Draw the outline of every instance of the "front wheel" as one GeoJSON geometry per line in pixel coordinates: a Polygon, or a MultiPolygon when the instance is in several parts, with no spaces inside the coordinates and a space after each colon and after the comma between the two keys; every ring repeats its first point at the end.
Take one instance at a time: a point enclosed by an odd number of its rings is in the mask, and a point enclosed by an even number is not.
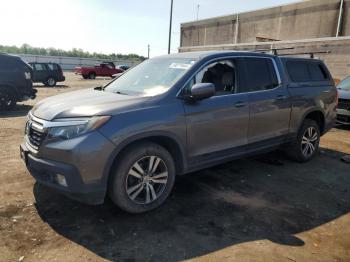
{"type": "Polygon", "coordinates": [[[287,151],[288,155],[294,160],[298,162],[306,162],[311,160],[317,153],[319,149],[320,137],[320,132],[319,125],[314,120],[306,119],[303,124],[298,134],[297,138],[289,147],[287,151]]]}
{"type": "Polygon", "coordinates": [[[4,88],[0,87],[0,111],[6,110],[10,110],[14,108],[17,102],[15,93],[10,89],[8,88],[4,88]]]}
{"type": "Polygon", "coordinates": [[[50,87],[52,87],[56,86],[56,79],[52,77],[49,77],[46,81],[46,85],[50,87]]]}
{"type": "Polygon", "coordinates": [[[96,78],[96,74],[94,73],[90,73],[88,76],[88,78],[93,80],[94,79],[96,78]]]}
{"type": "Polygon", "coordinates": [[[134,146],[126,150],[116,164],[116,169],[112,175],[109,187],[109,195],[113,202],[122,209],[130,213],[143,213],[154,209],[162,205],[169,195],[173,187],[175,179],[175,167],[173,159],[169,152],[161,146],[153,143],[143,143],[137,146],[134,146]]]}

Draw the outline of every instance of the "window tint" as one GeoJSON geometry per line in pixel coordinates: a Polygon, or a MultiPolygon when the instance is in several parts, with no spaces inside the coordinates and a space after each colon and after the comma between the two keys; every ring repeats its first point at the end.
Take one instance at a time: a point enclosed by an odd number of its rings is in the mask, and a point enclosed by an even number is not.
{"type": "Polygon", "coordinates": [[[246,70],[248,79],[248,83],[247,92],[267,90],[272,89],[278,86],[278,79],[274,67],[273,63],[271,59],[261,58],[246,58],[246,70]]]}
{"type": "Polygon", "coordinates": [[[56,64],[47,64],[48,68],[51,70],[58,70],[58,65],[56,64]]]}
{"type": "Polygon", "coordinates": [[[45,64],[34,64],[34,69],[37,71],[42,71],[47,70],[45,64]]]}
{"type": "Polygon", "coordinates": [[[326,71],[322,65],[318,63],[310,63],[309,62],[308,67],[311,77],[311,79],[314,81],[323,81],[328,79],[328,75],[327,75],[326,71]]]}
{"type": "Polygon", "coordinates": [[[288,73],[293,82],[302,82],[309,81],[310,79],[309,73],[308,71],[307,64],[303,62],[296,62],[292,61],[294,62],[289,62],[287,63],[287,67],[288,73]]]}
{"type": "Polygon", "coordinates": [[[292,81],[297,82],[319,81],[329,80],[328,74],[326,72],[326,70],[322,64],[316,62],[298,61],[288,61],[287,64],[287,70],[290,77],[292,81]]]}
{"type": "Polygon", "coordinates": [[[187,89],[189,90],[193,84],[202,83],[210,83],[214,84],[216,92],[215,96],[230,94],[237,92],[237,87],[236,66],[234,60],[223,60],[216,62],[210,64],[200,71],[190,83],[187,89]]]}

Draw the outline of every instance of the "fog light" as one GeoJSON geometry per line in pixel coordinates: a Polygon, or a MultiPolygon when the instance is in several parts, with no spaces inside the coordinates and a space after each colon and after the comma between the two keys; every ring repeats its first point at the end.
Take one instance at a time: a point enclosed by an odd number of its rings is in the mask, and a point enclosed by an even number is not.
{"type": "Polygon", "coordinates": [[[60,185],[66,187],[67,187],[67,183],[65,177],[63,175],[57,174],[56,175],[56,182],[60,185]]]}

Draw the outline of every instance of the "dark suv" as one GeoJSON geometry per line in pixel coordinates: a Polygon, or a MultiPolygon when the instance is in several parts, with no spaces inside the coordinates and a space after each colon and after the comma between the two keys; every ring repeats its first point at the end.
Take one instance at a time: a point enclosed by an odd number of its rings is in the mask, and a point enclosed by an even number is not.
{"type": "Polygon", "coordinates": [[[116,205],[129,212],[140,213],[154,209],[164,202],[173,188],[175,177],[234,159],[283,147],[295,161],[304,162],[313,158],[318,150],[320,137],[331,128],[336,118],[337,92],[330,74],[321,60],[289,58],[257,53],[235,52],[197,52],[171,55],[148,60],[130,70],[104,87],[67,93],[49,98],[38,103],[28,116],[24,141],[21,146],[21,154],[30,172],[37,181],[54,188],[76,199],[91,204],[99,204],[103,202],[107,193],[116,205]]]}
{"type": "Polygon", "coordinates": [[[33,76],[32,78],[33,82],[38,82],[42,83],[47,86],[51,87],[55,86],[57,82],[61,82],[65,81],[65,77],[63,73],[63,71],[60,65],[55,63],[28,63],[32,66],[33,70],[33,76]]]}
{"type": "Polygon", "coordinates": [[[34,99],[36,95],[36,91],[37,90],[33,89],[31,77],[32,75],[32,68],[18,57],[6,54],[0,53],[0,111],[5,110],[9,110],[15,107],[16,103],[30,99],[34,99]]]}

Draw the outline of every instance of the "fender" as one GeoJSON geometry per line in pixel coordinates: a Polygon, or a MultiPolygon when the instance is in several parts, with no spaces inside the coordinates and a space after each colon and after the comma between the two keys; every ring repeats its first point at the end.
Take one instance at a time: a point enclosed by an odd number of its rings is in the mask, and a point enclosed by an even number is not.
{"type": "Polygon", "coordinates": [[[168,138],[174,141],[178,146],[180,150],[181,154],[181,158],[183,166],[182,171],[180,174],[185,170],[186,170],[188,165],[184,146],[180,139],[174,134],[170,132],[162,131],[148,131],[150,132],[146,132],[134,135],[125,139],[123,142],[116,146],[115,150],[112,153],[108,159],[108,160],[103,171],[103,175],[102,179],[103,183],[107,186],[107,184],[109,177],[110,173],[116,158],[122,150],[126,148],[127,146],[136,141],[154,137],[161,137],[168,138]]]}
{"type": "MultiPolygon", "coordinates": [[[[314,112],[321,112],[323,116],[323,119],[325,119],[325,114],[324,110],[320,107],[313,107],[305,111],[298,124],[298,129],[299,131],[307,115],[314,112]]],[[[326,124],[324,123],[323,123],[324,125],[326,124]]]]}

